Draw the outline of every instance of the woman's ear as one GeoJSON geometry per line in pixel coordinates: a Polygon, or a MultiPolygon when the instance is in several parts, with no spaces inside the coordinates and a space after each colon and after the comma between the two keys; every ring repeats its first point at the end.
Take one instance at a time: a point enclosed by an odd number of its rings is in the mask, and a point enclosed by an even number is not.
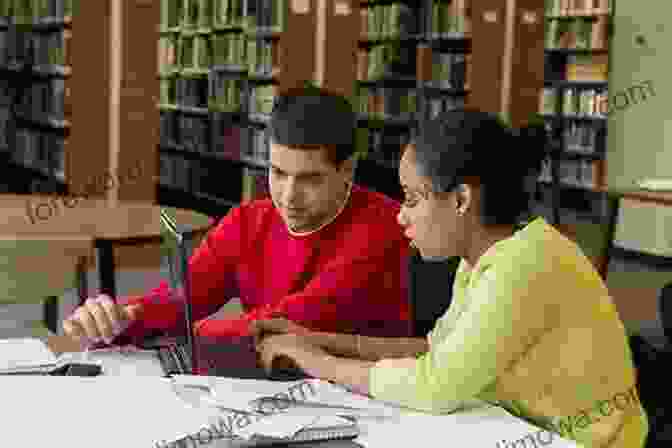
{"type": "Polygon", "coordinates": [[[473,186],[466,184],[462,184],[457,188],[456,193],[456,210],[457,214],[461,216],[465,215],[471,206],[472,206],[474,194],[473,186]]]}

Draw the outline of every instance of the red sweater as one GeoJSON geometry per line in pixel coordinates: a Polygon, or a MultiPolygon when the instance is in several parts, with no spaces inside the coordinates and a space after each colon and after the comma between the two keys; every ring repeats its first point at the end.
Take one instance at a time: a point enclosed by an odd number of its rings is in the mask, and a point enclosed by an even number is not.
{"type": "MultiPolygon", "coordinates": [[[[232,209],[208,235],[189,260],[193,317],[196,321],[195,329],[198,336],[215,337],[247,336],[250,322],[278,313],[295,322],[317,331],[350,332],[373,336],[408,336],[410,332],[409,311],[407,293],[407,262],[408,242],[396,220],[399,204],[381,194],[354,185],[347,205],[335,220],[317,232],[304,236],[291,236],[270,199],[253,201],[232,209]],[[202,320],[222,307],[231,297],[239,297],[245,313],[235,318],[202,320]]],[[[146,296],[130,298],[123,301],[129,303],[142,302],[145,308],[139,319],[123,335],[136,339],[155,329],[183,333],[183,301],[177,294],[173,294],[163,281],[159,287],[146,296]]]]}

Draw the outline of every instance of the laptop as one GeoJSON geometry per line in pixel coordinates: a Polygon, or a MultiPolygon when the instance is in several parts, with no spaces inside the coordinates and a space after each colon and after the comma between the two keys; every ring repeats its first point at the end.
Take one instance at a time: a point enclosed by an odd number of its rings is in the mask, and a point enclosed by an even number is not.
{"type": "Polygon", "coordinates": [[[183,286],[185,306],[185,326],[186,336],[169,338],[161,337],[143,343],[143,348],[153,348],[157,350],[160,362],[165,375],[186,374],[198,373],[204,375],[251,379],[268,379],[282,381],[291,381],[308,378],[303,372],[297,369],[275,369],[269,374],[261,367],[252,337],[224,338],[214,338],[196,337],[193,332],[192,317],[188,288],[184,287],[188,281],[186,273],[191,250],[191,234],[188,230],[180,229],[169,215],[162,210],[161,214],[162,222],[177,239],[177,248],[170,253],[168,259],[170,284],[173,291],[178,291],[178,281],[183,286]],[[180,273],[176,272],[178,265],[180,273]]]}

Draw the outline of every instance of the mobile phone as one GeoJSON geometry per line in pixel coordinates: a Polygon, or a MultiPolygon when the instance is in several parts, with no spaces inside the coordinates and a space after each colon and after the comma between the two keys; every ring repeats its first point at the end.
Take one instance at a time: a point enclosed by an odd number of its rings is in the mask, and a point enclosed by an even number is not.
{"type": "Polygon", "coordinates": [[[50,375],[59,376],[77,376],[84,377],[97,376],[102,373],[102,366],[95,364],[69,363],[54,370],[49,373],[50,375]]]}

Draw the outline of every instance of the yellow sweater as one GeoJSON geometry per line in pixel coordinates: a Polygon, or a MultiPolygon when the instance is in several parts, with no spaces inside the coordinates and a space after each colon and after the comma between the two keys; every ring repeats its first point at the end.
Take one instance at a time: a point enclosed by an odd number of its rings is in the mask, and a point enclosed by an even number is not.
{"type": "Polygon", "coordinates": [[[635,385],[635,374],[625,329],[604,284],[590,262],[575,244],[562,235],[542,218],[537,218],[511,237],[497,242],[484,253],[469,273],[463,259],[460,263],[453,288],[453,303],[428,336],[430,351],[416,359],[388,359],[377,362],[370,373],[370,391],[375,398],[398,403],[410,408],[436,413],[454,412],[466,401],[476,398],[497,404],[536,425],[571,439],[588,448],[642,448],[648,432],[648,419],[639,401],[635,385]]]}

